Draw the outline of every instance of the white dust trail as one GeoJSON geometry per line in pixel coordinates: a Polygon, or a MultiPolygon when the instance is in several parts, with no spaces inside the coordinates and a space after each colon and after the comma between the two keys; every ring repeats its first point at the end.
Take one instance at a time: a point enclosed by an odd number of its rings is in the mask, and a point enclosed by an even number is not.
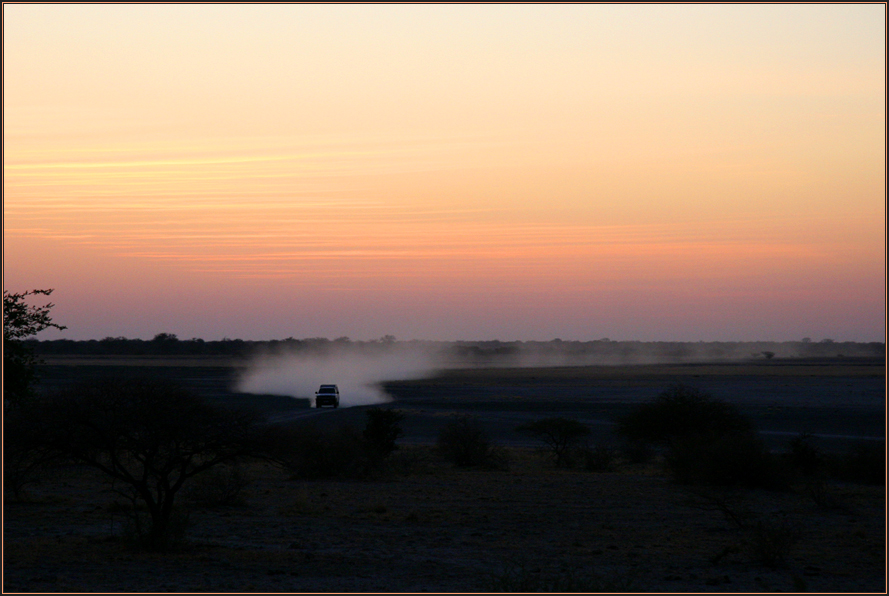
{"type": "Polygon", "coordinates": [[[238,391],[246,393],[284,395],[296,398],[312,398],[321,384],[336,384],[339,388],[342,407],[377,404],[391,401],[391,397],[381,388],[380,383],[390,380],[403,380],[423,378],[433,374],[437,367],[433,356],[421,350],[394,347],[366,352],[347,348],[336,349],[324,354],[291,352],[267,355],[256,357],[238,382],[238,391]]]}

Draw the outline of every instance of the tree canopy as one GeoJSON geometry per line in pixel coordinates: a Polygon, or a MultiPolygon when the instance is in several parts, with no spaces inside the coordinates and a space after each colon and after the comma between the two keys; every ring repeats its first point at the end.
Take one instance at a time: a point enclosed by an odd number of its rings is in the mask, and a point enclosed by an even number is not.
{"type": "Polygon", "coordinates": [[[747,433],[753,430],[750,422],[733,404],[715,399],[705,392],[684,384],[675,384],[658,395],[653,401],[641,404],[618,421],[618,432],[630,440],[663,445],[668,445],[673,441],[691,436],[705,435],[710,436],[731,433],[747,433]]]}
{"type": "Polygon", "coordinates": [[[256,415],[250,412],[231,410],[209,404],[185,388],[158,379],[104,379],[86,382],[58,393],[46,402],[47,423],[44,432],[54,449],[77,462],[96,468],[113,480],[116,492],[132,502],[138,532],[147,548],[160,551],[168,546],[176,496],[189,479],[216,466],[258,454],[262,440],[256,415]],[[142,523],[136,503],[144,505],[149,515],[146,523],[142,523]]]}
{"type": "Polygon", "coordinates": [[[30,347],[23,343],[24,340],[47,328],[65,329],[66,327],[53,322],[49,312],[55,305],[51,303],[41,306],[30,305],[25,301],[29,296],[40,295],[51,295],[53,289],[41,290],[37,289],[19,293],[11,293],[5,290],[3,294],[3,352],[4,356],[3,375],[4,409],[8,410],[10,405],[30,395],[36,375],[35,368],[38,361],[30,347]]]}

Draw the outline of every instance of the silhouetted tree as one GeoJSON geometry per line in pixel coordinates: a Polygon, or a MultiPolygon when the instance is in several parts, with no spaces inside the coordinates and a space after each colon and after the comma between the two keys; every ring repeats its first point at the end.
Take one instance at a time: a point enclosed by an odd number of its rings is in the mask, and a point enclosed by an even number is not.
{"type": "Polygon", "coordinates": [[[20,293],[10,293],[4,290],[3,297],[3,377],[4,411],[8,411],[10,406],[32,395],[32,385],[36,377],[35,368],[39,361],[35,356],[32,349],[22,341],[47,328],[65,329],[66,327],[52,322],[49,310],[55,306],[51,303],[41,306],[28,305],[25,301],[28,296],[41,295],[50,295],[54,290],[47,290],[33,290],[20,293]]]}
{"type": "Polygon", "coordinates": [[[163,550],[168,546],[176,496],[189,479],[217,466],[257,454],[260,446],[256,414],[225,409],[208,404],[186,389],[169,383],[147,379],[105,379],[82,384],[58,393],[46,404],[49,421],[45,431],[53,449],[76,461],[98,469],[114,481],[115,491],[132,502],[137,534],[149,550],[163,550]],[[136,505],[141,502],[148,513],[147,525],[139,516],[136,505]]]}
{"type": "Polygon", "coordinates": [[[590,430],[588,426],[576,420],[559,417],[538,420],[520,425],[515,430],[544,442],[550,450],[553,456],[557,467],[569,467],[572,462],[571,452],[578,446],[580,439],[590,434],[590,430]]]}

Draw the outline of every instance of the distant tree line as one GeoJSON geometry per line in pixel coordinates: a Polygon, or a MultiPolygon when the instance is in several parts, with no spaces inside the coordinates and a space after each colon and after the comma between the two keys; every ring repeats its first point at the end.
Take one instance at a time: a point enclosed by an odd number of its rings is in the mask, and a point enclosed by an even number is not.
{"type": "Polygon", "coordinates": [[[294,352],[323,353],[344,348],[361,351],[375,351],[396,345],[434,350],[446,357],[465,362],[483,364],[487,362],[526,364],[530,363],[541,364],[580,364],[593,361],[633,363],[658,362],[693,362],[698,361],[803,358],[885,358],[885,344],[881,342],[841,342],[828,339],[778,342],[658,342],[598,340],[592,341],[565,341],[558,339],[547,341],[396,341],[392,335],[377,340],[357,341],[342,337],[336,339],[316,338],[257,341],[225,338],[221,340],[206,341],[200,338],[180,339],[174,334],[160,333],[150,340],[109,337],[99,340],[23,340],[23,344],[37,355],[203,356],[248,357],[257,353],[294,352]]]}
{"type": "Polygon", "coordinates": [[[347,338],[332,340],[321,338],[298,339],[290,338],[279,340],[255,341],[225,338],[221,340],[206,341],[200,338],[180,339],[174,334],[160,333],[150,340],[109,337],[99,340],[71,340],[67,339],[47,340],[30,339],[24,342],[38,354],[43,355],[112,355],[135,356],[215,356],[246,357],[260,351],[274,351],[284,349],[296,351],[305,350],[321,351],[337,346],[349,345],[353,343],[347,338]]]}

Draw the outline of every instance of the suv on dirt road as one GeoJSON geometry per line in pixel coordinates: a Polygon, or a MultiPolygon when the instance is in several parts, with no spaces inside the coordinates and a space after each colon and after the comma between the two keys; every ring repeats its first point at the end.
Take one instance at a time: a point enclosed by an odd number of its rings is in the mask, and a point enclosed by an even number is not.
{"type": "Polygon", "coordinates": [[[320,386],[319,390],[315,394],[315,407],[320,408],[324,405],[331,405],[335,408],[338,408],[340,400],[338,387],[334,384],[325,384],[320,386]]]}

